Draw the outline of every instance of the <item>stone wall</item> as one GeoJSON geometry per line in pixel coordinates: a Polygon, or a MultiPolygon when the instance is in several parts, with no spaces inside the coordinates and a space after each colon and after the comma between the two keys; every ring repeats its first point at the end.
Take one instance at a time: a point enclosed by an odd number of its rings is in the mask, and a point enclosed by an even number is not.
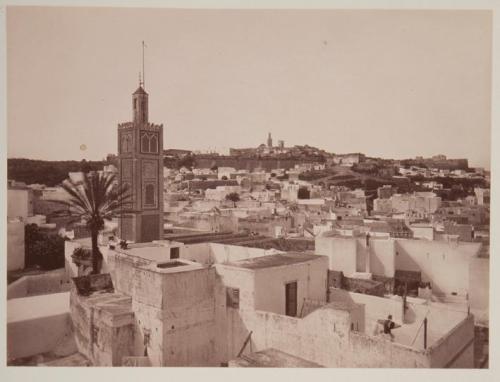
{"type": "Polygon", "coordinates": [[[356,332],[352,332],[350,336],[350,341],[348,350],[346,354],[343,367],[400,368],[426,368],[430,367],[430,363],[429,359],[424,352],[416,350],[406,346],[391,342],[381,337],[376,337],[361,333],[356,332]]]}
{"type": "Polygon", "coordinates": [[[242,354],[273,348],[318,364],[329,367],[429,367],[430,361],[425,353],[402,345],[396,344],[379,337],[374,337],[351,330],[351,318],[349,312],[325,307],[317,310],[302,319],[284,316],[266,312],[256,311],[241,312],[240,317],[233,316],[230,325],[234,334],[231,340],[235,343],[229,346],[233,351],[228,359],[234,358],[244,342],[248,334],[252,331],[251,340],[242,354]]]}
{"type": "Polygon", "coordinates": [[[87,276],[73,279],[74,285],[71,290],[70,301],[71,316],[76,344],[79,352],[89,359],[94,366],[121,366],[124,357],[136,355],[135,336],[135,323],[131,297],[111,292],[99,293],[98,289],[103,285],[105,290],[109,290],[110,277],[107,273],[91,277],[87,276]],[[91,284],[89,289],[96,291],[87,296],[87,283],[91,284]],[[93,283],[94,279],[98,282],[93,283]]]}
{"type": "Polygon", "coordinates": [[[341,367],[343,363],[344,351],[347,347],[350,328],[350,318],[348,312],[320,308],[302,319],[280,315],[268,312],[256,311],[243,311],[240,316],[232,316],[229,325],[232,329],[229,347],[232,351],[229,355],[229,359],[235,358],[250,331],[252,332],[251,340],[242,354],[273,348],[303,359],[331,367],[341,367]]]}
{"type": "Polygon", "coordinates": [[[215,337],[215,303],[214,296],[215,268],[201,268],[193,270],[162,273],[140,268],[136,270],[133,282],[133,307],[137,320],[137,334],[139,338],[149,337],[149,342],[147,350],[152,366],[216,366],[215,337]]]}

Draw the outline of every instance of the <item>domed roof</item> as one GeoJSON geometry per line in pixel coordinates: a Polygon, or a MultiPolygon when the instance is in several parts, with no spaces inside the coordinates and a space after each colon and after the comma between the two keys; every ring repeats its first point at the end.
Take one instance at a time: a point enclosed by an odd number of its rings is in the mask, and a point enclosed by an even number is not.
{"type": "Polygon", "coordinates": [[[133,94],[133,95],[138,94],[142,94],[147,95],[147,94],[143,88],[144,87],[140,86],[139,87],[133,94]]]}

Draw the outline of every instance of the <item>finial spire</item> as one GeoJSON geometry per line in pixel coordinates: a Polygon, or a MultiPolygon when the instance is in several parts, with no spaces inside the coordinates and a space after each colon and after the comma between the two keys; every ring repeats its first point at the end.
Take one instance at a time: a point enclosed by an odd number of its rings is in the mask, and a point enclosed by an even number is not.
{"type": "Polygon", "coordinates": [[[141,76],[141,72],[139,72],[139,86],[142,86],[143,84],[141,76]]]}
{"type": "Polygon", "coordinates": [[[144,57],[144,53],[146,45],[145,44],[143,40],[142,43],[142,85],[145,89],[145,72],[144,57]]]}

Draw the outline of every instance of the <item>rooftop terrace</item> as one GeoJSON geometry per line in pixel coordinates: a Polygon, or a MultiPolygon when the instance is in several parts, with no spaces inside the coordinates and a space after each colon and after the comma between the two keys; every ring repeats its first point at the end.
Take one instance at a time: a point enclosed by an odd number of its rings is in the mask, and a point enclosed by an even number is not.
{"type": "Polygon", "coordinates": [[[257,269],[276,267],[300,263],[307,262],[319,259],[321,256],[301,253],[285,253],[283,254],[277,254],[270,256],[266,256],[251,258],[228,263],[228,265],[252,270],[257,269]]]}

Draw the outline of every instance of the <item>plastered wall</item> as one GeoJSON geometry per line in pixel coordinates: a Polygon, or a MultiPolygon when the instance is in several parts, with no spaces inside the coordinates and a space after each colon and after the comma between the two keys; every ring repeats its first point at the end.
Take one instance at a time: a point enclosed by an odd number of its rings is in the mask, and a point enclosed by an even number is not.
{"type": "Polygon", "coordinates": [[[336,238],[326,237],[320,237],[322,236],[316,238],[315,245],[315,254],[327,256],[329,259],[329,269],[338,271],[342,271],[344,275],[348,276],[356,272],[357,246],[356,239],[352,238],[334,237],[336,238]]]}
{"type": "Polygon", "coordinates": [[[402,300],[396,300],[347,291],[342,289],[334,288],[329,289],[330,297],[329,301],[340,301],[353,302],[359,304],[363,304],[365,307],[366,323],[366,333],[371,334],[375,334],[375,327],[377,319],[386,319],[388,315],[392,315],[394,321],[398,323],[403,323],[403,306],[402,300]]]}
{"type": "Polygon", "coordinates": [[[292,264],[280,267],[274,267],[255,270],[255,309],[265,311],[281,314],[285,314],[286,310],[285,285],[291,282],[297,282],[297,313],[299,316],[305,299],[310,299],[318,301],[326,301],[327,275],[327,268],[328,258],[319,256],[316,260],[303,263],[292,264]]]}
{"type": "Polygon", "coordinates": [[[23,269],[25,265],[25,230],[24,223],[21,221],[12,220],[7,222],[7,271],[23,269]]]}
{"type": "Polygon", "coordinates": [[[231,245],[214,243],[209,243],[211,261],[215,263],[222,263],[233,262],[238,261],[244,259],[264,256],[270,252],[263,249],[258,248],[244,247],[235,245],[231,245]]]}
{"type": "Polygon", "coordinates": [[[469,289],[469,265],[473,257],[477,256],[481,245],[480,243],[454,243],[437,241],[415,240],[407,240],[401,239],[396,241],[396,269],[410,271],[421,271],[423,282],[431,282],[434,294],[447,294],[456,293],[459,295],[466,295],[469,289]]]}

